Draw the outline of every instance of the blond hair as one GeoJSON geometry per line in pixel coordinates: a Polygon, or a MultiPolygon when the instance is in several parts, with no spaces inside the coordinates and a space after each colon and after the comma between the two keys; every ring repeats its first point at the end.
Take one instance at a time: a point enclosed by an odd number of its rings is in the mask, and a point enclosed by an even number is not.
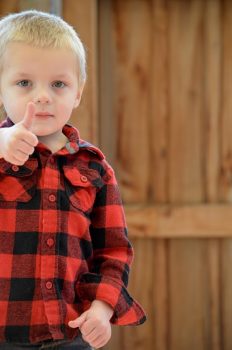
{"type": "Polygon", "coordinates": [[[10,14],[0,20],[0,58],[4,53],[9,42],[20,42],[29,44],[35,47],[46,48],[64,48],[71,49],[77,57],[79,70],[78,79],[80,84],[86,80],[86,56],[84,47],[77,33],[71,26],[58,16],[44,12],[42,12],[35,10],[29,10],[18,13],[10,14]]]}

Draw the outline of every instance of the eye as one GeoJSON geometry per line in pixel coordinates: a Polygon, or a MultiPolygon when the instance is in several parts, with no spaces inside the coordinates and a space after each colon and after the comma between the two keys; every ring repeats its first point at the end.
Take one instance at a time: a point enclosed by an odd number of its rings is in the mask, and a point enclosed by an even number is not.
{"type": "Polygon", "coordinates": [[[28,80],[22,80],[18,82],[17,81],[17,85],[21,87],[28,87],[32,85],[32,83],[28,80]]]}
{"type": "Polygon", "coordinates": [[[66,85],[64,82],[60,81],[55,81],[52,85],[53,87],[61,89],[65,87],[66,85]]]}

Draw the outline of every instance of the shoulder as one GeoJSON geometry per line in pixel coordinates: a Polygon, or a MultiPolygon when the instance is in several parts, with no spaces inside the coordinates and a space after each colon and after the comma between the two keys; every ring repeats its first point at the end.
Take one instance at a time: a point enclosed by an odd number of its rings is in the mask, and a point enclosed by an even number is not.
{"type": "Polygon", "coordinates": [[[80,135],[79,130],[74,127],[70,125],[66,125],[64,131],[69,140],[70,147],[73,147],[74,152],[70,152],[71,156],[67,158],[66,166],[67,166],[73,169],[76,168],[80,170],[81,172],[85,172],[86,174],[90,173],[100,177],[103,181],[106,180],[106,182],[110,178],[114,177],[114,172],[111,166],[106,159],[105,155],[99,148],[88,141],[81,138],[80,135]]]}
{"type": "Polygon", "coordinates": [[[114,177],[114,171],[112,167],[108,162],[104,154],[99,148],[87,141],[80,139],[79,142],[79,153],[81,158],[82,156],[87,160],[88,168],[93,170],[97,172],[103,179],[107,180],[112,177],[114,177]]]}
{"type": "Polygon", "coordinates": [[[86,151],[88,152],[90,157],[94,156],[100,160],[104,160],[105,158],[105,156],[101,150],[97,147],[89,142],[85,141],[86,140],[79,139],[79,152],[86,151]]]}

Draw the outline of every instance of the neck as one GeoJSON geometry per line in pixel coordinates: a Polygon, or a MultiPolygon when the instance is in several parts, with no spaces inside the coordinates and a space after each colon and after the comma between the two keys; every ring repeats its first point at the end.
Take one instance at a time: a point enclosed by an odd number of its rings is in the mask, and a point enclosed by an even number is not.
{"type": "Polygon", "coordinates": [[[54,135],[42,136],[38,136],[38,140],[45,145],[50,149],[52,153],[55,153],[61,149],[65,146],[68,140],[66,136],[62,133],[59,135],[54,135]]]}

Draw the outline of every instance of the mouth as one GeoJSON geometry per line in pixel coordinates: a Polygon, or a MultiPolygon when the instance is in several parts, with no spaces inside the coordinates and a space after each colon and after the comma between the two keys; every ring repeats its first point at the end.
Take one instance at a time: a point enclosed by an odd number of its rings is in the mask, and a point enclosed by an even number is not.
{"type": "Polygon", "coordinates": [[[35,114],[36,117],[39,117],[42,118],[40,117],[45,118],[52,117],[53,115],[47,112],[40,112],[35,114]]]}

